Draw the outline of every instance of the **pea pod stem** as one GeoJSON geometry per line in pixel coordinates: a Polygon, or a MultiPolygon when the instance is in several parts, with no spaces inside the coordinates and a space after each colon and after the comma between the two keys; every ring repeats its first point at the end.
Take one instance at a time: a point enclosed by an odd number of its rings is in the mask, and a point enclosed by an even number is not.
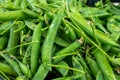
{"type": "Polygon", "coordinates": [[[51,64],[48,64],[48,66],[57,67],[69,69],[75,71],[79,72],[84,74],[85,72],[78,69],[73,68],[64,66],[51,64]]]}
{"type": "Polygon", "coordinates": [[[8,64],[0,62],[0,70],[6,74],[13,76],[17,76],[17,74],[8,64]]]}

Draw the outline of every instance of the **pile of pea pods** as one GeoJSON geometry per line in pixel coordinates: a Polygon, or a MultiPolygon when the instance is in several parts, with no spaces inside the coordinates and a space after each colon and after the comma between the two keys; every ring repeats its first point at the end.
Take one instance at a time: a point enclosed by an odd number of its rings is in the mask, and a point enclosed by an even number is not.
{"type": "Polygon", "coordinates": [[[101,0],[97,2],[91,7],[86,5],[87,0],[0,0],[0,80],[120,80],[120,4],[118,3],[114,4],[107,0],[104,2],[101,0]]]}

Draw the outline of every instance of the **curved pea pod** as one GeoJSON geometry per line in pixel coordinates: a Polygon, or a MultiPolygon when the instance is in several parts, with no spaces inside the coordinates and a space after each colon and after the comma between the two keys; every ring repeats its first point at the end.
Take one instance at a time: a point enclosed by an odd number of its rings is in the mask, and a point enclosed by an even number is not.
{"type": "Polygon", "coordinates": [[[4,49],[8,42],[8,38],[6,37],[0,37],[0,51],[4,49]]]}
{"type": "MultiPolygon", "coordinates": [[[[76,58],[74,55],[72,58],[73,69],[74,68],[78,69],[84,72],[83,66],[81,64],[76,58]]],[[[73,75],[78,76],[80,77],[76,79],[82,80],[86,80],[86,78],[85,73],[81,73],[79,72],[73,71],[73,75]]]]}
{"type": "Polygon", "coordinates": [[[32,79],[33,80],[44,80],[47,75],[49,71],[50,70],[46,69],[47,68],[43,66],[45,65],[41,64],[38,69],[37,71],[32,79]]]}
{"type": "Polygon", "coordinates": [[[16,58],[15,59],[18,63],[20,67],[20,68],[23,73],[24,74],[29,78],[31,78],[31,74],[30,70],[27,65],[26,65],[22,63],[16,58]]]}
{"type": "MultiPolygon", "coordinates": [[[[56,67],[56,69],[63,75],[61,76],[66,76],[68,73],[69,69],[62,68],[56,67]]],[[[58,65],[62,65],[60,66],[68,67],[68,64],[66,62],[62,61],[57,64],[58,65]]]]}
{"type": "Polygon", "coordinates": [[[98,65],[102,72],[105,77],[110,80],[116,80],[114,73],[106,57],[100,50],[96,49],[93,53],[94,56],[98,64],[98,65]]]}
{"type": "Polygon", "coordinates": [[[104,80],[104,78],[101,72],[100,71],[99,67],[95,60],[91,59],[92,58],[87,57],[87,61],[92,73],[94,77],[98,80],[104,80]],[[98,76],[98,79],[97,78],[98,76]],[[99,78],[100,78],[101,79],[99,79],[99,78]]]}
{"type": "Polygon", "coordinates": [[[111,15],[112,14],[98,8],[84,7],[85,8],[80,8],[80,12],[83,16],[87,18],[94,17],[101,17],[99,18],[104,17],[111,15]]]}
{"type": "Polygon", "coordinates": [[[7,64],[0,62],[0,70],[6,74],[9,75],[13,76],[17,76],[17,73],[7,64]]]}
{"type": "MultiPolygon", "coordinates": [[[[78,41],[74,41],[73,43],[66,47],[55,53],[55,57],[63,55],[71,52],[75,50],[80,47],[82,43],[78,41]]],[[[62,57],[60,57],[53,60],[53,63],[57,63],[61,61],[61,60],[65,58],[64,56],[62,57]]]]}
{"type": "Polygon", "coordinates": [[[12,60],[11,59],[7,54],[0,54],[9,64],[18,75],[21,76],[22,74],[22,73],[18,64],[16,64],[18,63],[12,60]]]}
{"type": "Polygon", "coordinates": [[[19,10],[17,11],[12,11],[0,12],[0,21],[4,21],[15,20],[21,20],[25,19],[38,18],[39,14],[30,10],[19,10]]]}
{"type": "Polygon", "coordinates": [[[17,25],[13,25],[10,29],[10,34],[8,43],[7,47],[7,51],[11,54],[16,54],[16,50],[18,49],[15,49],[11,50],[12,48],[18,45],[19,41],[19,33],[14,33],[14,32],[17,28],[18,26],[17,25]],[[10,51],[9,52],[9,50],[10,50],[10,51]]]}
{"type": "Polygon", "coordinates": [[[47,64],[51,64],[52,62],[52,50],[56,35],[58,28],[59,27],[61,22],[64,15],[64,10],[60,9],[57,13],[57,14],[54,15],[54,18],[50,26],[46,37],[43,44],[42,51],[42,59],[43,65],[47,67],[48,70],[51,70],[51,67],[49,66],[47,66],[47,64]]]}
{"type": "Polygon", "coordinates": [[[100,31],[95,29],[94,32],[92,28],[86,21],[80,13],[72,11],[74,12],[68,14],[72,17],[69,17],[76,22],[76,23],[79,27],[80,28],[90,36],[94,38],[96,37],[99,41],[105,44],[109,44],[110,45],[119,47],[119,44],[114,41],[105,34],[104,33],[100,31]]]}
{"type": "Polygon", "coordinates": [[[36,70],[37,71],[39,64],[40,48],[41,36],[41,29],[43,24],[41,21],[35,28],[32,38],[32,42],[36,42],[37,43],[33,43],[31,46],[31,58],[30,62],[31,66],[31,70],[32,74],[35,74],[36,70]]]}

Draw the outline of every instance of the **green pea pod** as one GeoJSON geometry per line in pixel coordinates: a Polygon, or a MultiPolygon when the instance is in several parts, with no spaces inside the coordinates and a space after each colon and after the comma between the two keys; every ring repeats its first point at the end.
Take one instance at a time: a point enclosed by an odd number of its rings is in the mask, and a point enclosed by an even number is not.
{"type": "Polygon", "coordinates": [[[69,44],[67,41],[61,38],[56,36],[56,37],[54,42],[58,45],[62,46],[63,47],[67,47],[69,44]]]}
{"type": "MultiPolygon", "coordinates": [[[[84,71],[83,67],[80,62],[79,62],[75,56],[73,56],[72,59],[73,68],[80,69],[78,70],[84,71]]],[[[80,76],[76,79],[82,80],[86,80],[86,78],[85,73],[81,74],[80,72],[73,71],[73,74],[76,76],[80,76]]]]}
{"type": "Polygon", "coordinates": [[[38,42],[31,45],[31,61],[30,62],[31,66],[31,70],[32,74],[35,74],[36,70],[37,71],[39,64],[40,48],[41,36],[41,32],[42,24],[44,23],[40,22],[36,27],[33,34],[32,38],[32,42],[36,42],[34,41],[38,42]]]}
{"type": "Polygon", "coordinates": [[[107,44],[119,47],[119,44],[114,41],[105,34],[100,31],[96,30],[96,29],[93,31],[91,26],[89,25],[88,24],[85,19],[84,19],[80,13],[72,11],[74,12],[68,14],[72,17],[69,17],[76,22],[79,27],[80,28],[84,31],[89,35],[94,38],[94,36],[101,42],[107,44]]]}
{"type": "Polygon", "coordinates": [[[52,62],[52,51],[53,45],[57,31],[58,27],[59,27],[61,22],[64,15],[64,10],[60,9],[57,13],[57,14],[54,15],[54,18],[49,28],[47,35],[43,44],[42,51],[42,59],[43,65],[47,67],[48,71],[49,70],[52,68],[49,66],[47,66],[47,64],[51,64],[52,62]]]}
{"type": "MultiPolygon", "coordinates": [[[[69,53],[80,47],[82,43],[81,43],[78,41],[74,41],[73,43],[66,47],[55,53],[55,55],[56,57],[62,55],[69,53]]],[[[52,62],[57,63],[66,57],[63,57],[65,56],[54,59],[54,61],[52,62]]]]}
{"type": "Polygon", "coordinates": [[[18,63],[20,67],[20,68],[23,73],[24,74],[29,78],[31,78],[31,74],[30,70],[26,65],[22,63],[16,58],[15,59],[18,63]]]}
{"type": "Polygon", "coordinates": [[[67,28],[66,31],[66,33],[70,39],[70,40],[74,41],[76,38],[75,32],[73,31],[73,27],[72,29],[68,24],[65,23],[65,27],[67,28]]]}
{"type": "Polygon", "coordinates": [[[0,43],[1,41],[0,46],[0,51],[4,49],[8,42],[8,38],[6,37],[0,37],[0,43]]]}
{"type": "Polygon", "coordinates": [[[6,54],[0,54],[9,64],[18,75],[21,76],[22,74],[22,73],[18,64],[16,64],[18,63],[10,59],[10,57],[6,54]]]}
{"type": "MultiPolygon", "coordinates": [[[[104,80],[102,73],[100,71],[99,67],[95,60],[92,59],[88,57],[87,57],[87,61],[89,66],[94,77],[96,77],[97,80],[97,75],[100,78],[100,80],[104,80]]],[[[98,80],[99,80],[99,79],[98,80]]]]}
{"type": "Polygon", "coordinates": [[[12,11],[0,12],[0,21],[4,21],[15,20],[20,20],[32,18],[38,18],[39,14],[36,13],[30,10],[20,10],[16,11],[12,11]]]}
{"type": "Polygon", "coordinates": [[[83,8],[84,7],[80,8],[80,12],[83,16],[87,18],[94,17],[101,17],[99,18],[103,17],[111,15],[111,14],[105,11],[98,8],[85,7],[83,8]]]}
{"type": "Polygon", "coordinates": [[[43,66],[45,65],[41,64],[38,69],[37,71],[32,79],[33,80],[44,80],[47,75],[49,71],[50,70],[46,69],[47,68],[43,66]]]}
{"type": "Polygon", "coordinates": [[[10,28],[10,37],[8,42],[8,45],[7,45],[7,50],[10,54],[16,54],[16,51],[17,49],[12,49],[14,47],[17,46],[19,42],[19,33],[14,33],[14,31],[17,29],[17,25],[14,25],[10,28]],[[11,48],[12,50],[10,50],[11,48]],[[10,51],[9,50],[10,50],[10,51]]]}
{"type": "Polygon", "coordinates": [[[96,49],[93,53],[96,60],[98,64],[98,65],[102,72],[105,77],[110,80],[116,80],[114,73],[106,57],[100,50],[96,49]]]}
{"type": "MultiPolygon", "coordinates": [[[[63,75],[61,76],[66,76],[67,75],[69,70],[68,69],[56,67],[56,69],[63,75]]],[[[62,61],[56,65],[60,65],[63,66],[68,67],[68,64],[66,62],[62,61]]]]}
{"type": "Polygon", "coordinates": [[[17,74],[8,64],[0,62],[0,70],[6,74],[9,75],[13,76],[17,76],[17,74]]]}

